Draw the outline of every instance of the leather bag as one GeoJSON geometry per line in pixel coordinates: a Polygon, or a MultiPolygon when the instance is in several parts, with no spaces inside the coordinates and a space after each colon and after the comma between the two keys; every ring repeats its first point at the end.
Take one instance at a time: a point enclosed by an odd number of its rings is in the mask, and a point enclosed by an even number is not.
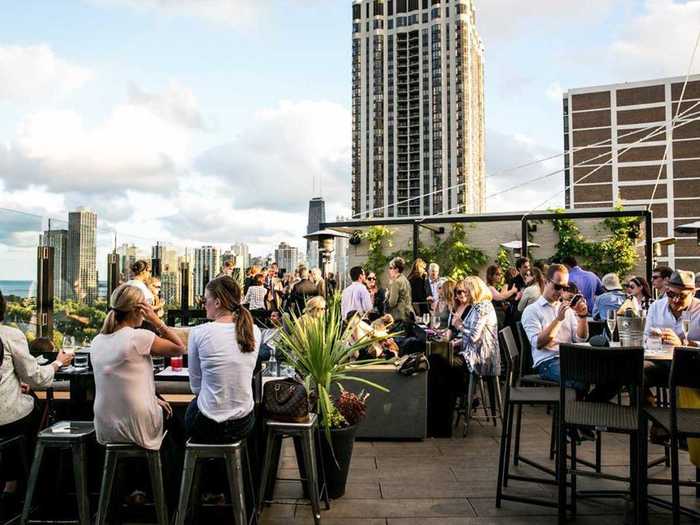
{"type": "Polygon", "coordinates": [[[430,368],[429,361],[423,353],[416,353],[410,354],[403,357],[396,362],[397,372],[402,375],[409,376],[415,375],[421,373],[427,372],[430,368]]]}
{"type": "Polygon", "coordinates": [[[270,419],[285,422],[300,423],[308,421],[309,415],[309,403],[308,394],[304,384],[293,378],[283,378],[276,380],[272,380],[265,383],[263,391],[263,405],[266,416],[270,419]]]}

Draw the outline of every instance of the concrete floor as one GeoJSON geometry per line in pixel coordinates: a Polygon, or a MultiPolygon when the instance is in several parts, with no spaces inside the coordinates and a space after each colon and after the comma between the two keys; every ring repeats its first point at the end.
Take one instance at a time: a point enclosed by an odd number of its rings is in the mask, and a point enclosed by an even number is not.
{"type": "MultiPolygon", "coordinates": [[[[556,509],[504,501],[501,510],[495,507],[500,429],[484,422],[474,421],[466,438],[430,439],[420,442],[356,442],[345,497],[331,502],[331,510],[322,512],[322,523],[329,525],[454,525],[528,524],[547,525],[556,523],[556,509]]],[[[310,507],[301,497],[301,487],[297,482],[278,481],[274,497],[278,501],[265,509],[262,524],[313,524],[310,507]]],[[[542,408],[528,408],[523,416],[522,455],[553,466],[547,455],[551,421],[542,408]]],[[[624,523],[626,503],[623,499],[579,499],[576,517],[571,518],[571,523],[603,525],[624,523]]],[[[629,460],[626,436],[605,434],[603,440],[603,471],[626,475],[629,460]]],[[[556,487],[511,481],[508,488],[511,493],[556,499],[556,487]]],[[[283,479],[297,477],[293,447],[286,446],[279,474],[283,479]]],[[[579,488],[626,488],[620,483],[578,477],[579,488]]],[[[672,523],[670,513],[651,506],[650,524],[672,523]]],[[[687,452],[681,452],[681,478],[694,479],[695,467],[689,464],[687,452]]],[[[700,500],[695,500],[693,488],[681,488],[684,504],[700,510],[700,500]]],[[[593,460],[593,444],[587,442],[579,448],[579,457],[593,460]]],[[[670,470],[661,465],[649,471],[652,477],[670,477],[670,470]]],[[[648,493],[670,495],[670,487],[651,486],[648,493]]],[[[536,474],[532,468],[520,465],[513,472],[536,474]]],[[[650,446],[650,457],[658,457],[663,453],[660,447],[650,446]]]]}

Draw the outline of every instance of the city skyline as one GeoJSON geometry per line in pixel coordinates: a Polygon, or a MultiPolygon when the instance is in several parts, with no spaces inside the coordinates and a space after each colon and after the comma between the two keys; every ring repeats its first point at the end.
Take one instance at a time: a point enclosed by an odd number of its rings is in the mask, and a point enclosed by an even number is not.
{"type": "MultiPolygon", "coordinates": [[[[86,204],[98,212],[97,250],[98,272],[113,244],[113,231],[117,230],[119,241],[149,246],[161,241],[191,247],[212,244],[223,247],[236,240],[250,244],[252,254],[268,254],[282,241],[296,243],[305,231],[308,199],[322,186],[328,216],[350,216],[351,124],[351,1],[277,0],[253,3],[234,9],[225,0],[212,0],[204,11],[193,1],[139,4],[128,0],[87,0],[79,2],[30,0],[5,6],[0,29],[0,209],[0,225],[0,279],[33,278],[35,240],[47,227],[40,217],[67,218],[67,211],[86,204]],[[61,20],[70,19],[79,31],[64,32],[61,20]]],[[[486,154],[486,211],[522,210],[523,202],[538,203],[564,184],[561,176],[507,193],[493,195],[518,183],[564,167],[560,158],[504,174],[501,170],[562,152],[561,94],[570,88],[684,75],[700,11],[699,2],[663,0],[594,0],[572,3],[554,1],[476,0],[478,28],[485,44],[486,154]],[[657,44],[659,33],[667,36],[662,51],[657,44]]],[[[563,195],[551,205],[563,205],[563,195]]],[[[67,229],[66,219],[55,228],[67,229]]]]}

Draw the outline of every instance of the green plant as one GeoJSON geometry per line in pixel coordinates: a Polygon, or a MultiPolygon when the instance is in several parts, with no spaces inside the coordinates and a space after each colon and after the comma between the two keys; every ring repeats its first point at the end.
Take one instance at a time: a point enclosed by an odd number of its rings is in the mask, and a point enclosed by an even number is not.
{"type": "MultiPolygon", "coordinates": [[[[640,219],[636,217],[621,217],[612,217],[605,219],[598,229],[603,234],[609,233],[609,237],[597,242],[587,241],[573,220],[559,217],[552,220],[553,225],[560,238],[556,246],[557,250],[553,258],[559,260],[568,255],[583,258],[592,271],[600,274],[615,273],[621,276],[629,274],[636,265],[638,258],[636,247],[636,241],[639,236],[640,226],[640,219]]],[[[623,210],[622,206],[618,204],[615,209],[623,210]]],[[[561,213],[562,209],[555,212],[561,213]]]]}
{"type": "Polygon", "coordinates": [[[343,417],[347,425],[356,425],[365,417],[367,409],[366,401],[370,394],[363,391],[358,395],[342,389],[340,396],[335,401],[335,407],[343,417]]]}
{"type": "Polygon", "coordinates": [[[334,414],[335,406],[331,399],[331,389],[333,384],[337,384],[342,390],[341,381],[357,382],[387,392],[384,387],[360,377],[353,376],[352,371],[384,361],[382,360],[352,361],[353,357],[359,352],[377,342],[381,342],[390,336],[382,336],[368,335],[352,343],[352,324],[344,328],[339,309],[332,308],[327,310],[324,316],[317,318],[307,316],[297,317],[293,315],[284,318],[284,329],[280,331],[280,339],[277,347],[288,361],[294,364],[296,370],[303,378],[307,390],[314,393],[321,423],[330,444],[330,430],[337,422],[337,418],[334,414]]]}
{"type": "Polygon", "coordinates": [[[366,231],[361,234],[361,239],[368,241],[368,258],[365,266],[368,271],[374,272],[379,276],[386,268],[392,256],[384,256],[384,249],[389,248],[393,246],[391,239],[393,235],[394,231],[384,226],[371,226],[366,231]]]}

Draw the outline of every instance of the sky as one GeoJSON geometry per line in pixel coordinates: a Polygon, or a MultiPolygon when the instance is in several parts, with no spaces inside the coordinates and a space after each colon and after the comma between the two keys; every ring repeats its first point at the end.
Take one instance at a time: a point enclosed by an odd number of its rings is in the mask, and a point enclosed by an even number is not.
{"type": "MultiPolygon", "coordinates": [[[[98,212],[100,262],[114,241],[138,244],[146,249],[160,240],[180,247],[247,242],[255,255],[269,254],[281,240],[303,247],[308,200],[320,193],[327,201],[327,218],[350,215],[351,89],[351,0],[27,0],[4,3],[0,26],[0,279],[33,279],[37,235],[52,217],[52,228],[64,227],[68,211],[84,205],[98,212]]],[[[700,0],[475,0],[477,23],[485,48],[487,212],[523,210],[523,204],[545,208],[563,205],[563,174],[507,192],[511,187],[563,167],[559,158],[503,174],[508,168],[563,152],[561,96],[569,88],[685,75],[700,22],[700,0]]],[[[700,72],[700,58],[692,72],[700,72]]]]}

